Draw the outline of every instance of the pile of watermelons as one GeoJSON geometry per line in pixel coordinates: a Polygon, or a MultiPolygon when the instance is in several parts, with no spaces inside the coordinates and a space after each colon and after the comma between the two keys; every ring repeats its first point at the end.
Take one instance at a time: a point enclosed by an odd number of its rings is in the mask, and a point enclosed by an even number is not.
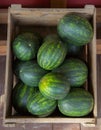
{"type": "Polygon", "coordinates": [[[57,108],[62,114],[66,116],[77,117],[85,116],[89,114],[92,110],[94,105],[94,100],[92,95],[83,87],[86,82],[88,77],[89,70],[86,62],[79,58],[82,54],[85,45],[90,43],[93,37],[93,28],[90,22],[83,16],[79,14],[75,13],[70,13],[61,18],[57,25],[57,34],[52,34],[48,35],[42,39],[36,34],[30,32],[26,32],[18,35],[14,40],[12,44],[12,49],[14,54],[15,60],[13,65],[13,69],[14,73],[19,80],[17,84],[14,87],[12,93],[12,104],[16,111],[21,114],[25,114],[25,115],[29,113],[36,116],[41,117],[45,117],[51,115],[57,108]]]}

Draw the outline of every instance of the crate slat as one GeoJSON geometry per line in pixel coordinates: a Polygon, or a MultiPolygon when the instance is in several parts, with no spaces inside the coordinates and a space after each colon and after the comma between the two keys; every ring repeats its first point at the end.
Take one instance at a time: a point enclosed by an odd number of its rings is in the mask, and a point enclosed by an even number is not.
{"type": "Polygon", "coordinates": [[[0,56],[2,56],[6,55],[6,51],[7,47],[6,45],[7,41],[5,40],[0,40],[0,56]]]}
{"type": "Polygon", "coordinates": [[[8,13],[7,15],[8,10],[6,9],[0,9],[0,24],[7,24],[7,23],[8,13]]]}
{"type": "Polygon", "coordinates": [[[96,20],[97,18],[97,23],[101,23],[101,8],[97,8],[96,13],[97,13],[97,17],[96,20]]]}
{"type": "Polygon", "coordinates": [[[97,54],[101,54],[101,39],[97,39],[97,54]]]}

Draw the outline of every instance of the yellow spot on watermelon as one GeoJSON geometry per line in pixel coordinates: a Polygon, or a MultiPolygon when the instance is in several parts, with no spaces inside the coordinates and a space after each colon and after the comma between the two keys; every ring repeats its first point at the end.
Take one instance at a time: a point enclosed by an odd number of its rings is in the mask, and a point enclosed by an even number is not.
{"type": "Polygon", "coordinates": [[[22,73],[22,70],[20,70],[20,73],[22,73]]]}
{"type": "Polygon", "coordinates": [[[28,45],[31,46],[31,44],[28,45]]]}
{"type": "Polygon", "coordinates": [[[60,48],[61,46],[62,45],[58,44],[57,48],[60,48]]]}

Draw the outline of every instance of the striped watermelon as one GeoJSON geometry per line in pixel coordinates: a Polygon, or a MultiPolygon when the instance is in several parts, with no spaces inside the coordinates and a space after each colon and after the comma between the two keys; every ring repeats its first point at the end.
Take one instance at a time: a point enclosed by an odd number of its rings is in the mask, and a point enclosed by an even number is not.
{"type": "Polygon", "coordinates": [[[39,90],[36,88],[32,88],[24,84],[23,82],[19,81],[15,86],[13,89],[12,94],[12,104],[16,111],[22,114],[27,114],[28,113],[27,106],[27,100],[31,95],[32,93],[33,95],[39,90]]]}
{"type": "Polygon", "coordinates": [[[55,99],[55,100],[64,98],[69,92],[70,90],[70,85],[66,80],[66,79],[63,75],[56,73],[51,73],[53,72],[49,73],[42,77],[39,83],[39,89],[43,96],[44,96],[49,99],[55,99]]]}
{"type": "Polygon", "coordinates": [[[84,62],[79,59],[75,58],[68,58],[70,59],[66,59],[63,64],[59,67],[53,70],[53,72],[55,72],[63,74],[65,77],[66,75],[67,81],[69,81],[71,86],[74,87],[79,87],[83,85],[86,81],[88,76],[88,70],[87,66],[84,62]]]}
{"type": "Polygon", "coordinates": [[[84,89],[80,88],[72,88],[70,92],[65,98],[58,101],[58,107],[61,113],[67,116],[76,117],[80,117],[88,115],[92,110],[94,105],[94,101],[92,96],[89,92],[84,89]]]}
{"type": "Polygon", "coordinates": [[[58,40],[56,41],[60,40],[59,36],[56,34],[50,34],[46,36],[43,40],[44,42],[49,41],[53,40],[51,41],[56,40],[58,40]]]}
{"type": "Polygon", "coordinates": [[[27,85],[31,87],[38,87],[38,84],[40,80],[47,72],[47,71],[43,69],[38,65],[36,61],[26,61],[23,65],[22,67],[21,65],[20,72],[20,79],[27,85]]]}
{"type": "Polygon", "coordinates": [[[64,41],[68,43],[68,42],[75,45],[80,46],[84,45],[90,42],[91,42],[91,41],[93,37],[93,29],[89,21],[84,17],[79,14],[75,13],[71,13],[66,15],[62,18],[61,18],[58,24],[57,30],[59,35],[62,39],[64,41]]]}
{"type": "Polygon", "coordinates": [[[64,43],[59,39],[58,40],[56,39],[52,40],[48,39],[50,40],[46,40],[41,46],[38,51],[37,58],[38,64],[43,68],[47,70],[51,70],[59,66],[64,60],[66,56],[67,52],[67,50],[64,43]]]}
{"type": "Polygon", "coordinates": [[[21,65],[22,67],[25,62],[26,61],[20,61],[19,59],[15,59],[17,60],[14,60],[13,67],[13,71],[15,75],[19,78],[20,75],[20,71],[21,65]]]}
{"type": "Polygon", "coordinates": [[[69,43],[67,43],[68,52],[68,56],[74,57],[78,57],[82,56],[82,51],[83,53],[84,46],[77,46],[73,44],[69,43]]]}
{"type": "Polygon", "coordinates": [[[34,34],[38,39],[40,43],[41,44],[43,40],[43,39],[40,33],[35,32],[34,34]]]}
{"type": "Polygon", "coordinates": [[[26,61],[30,60],[36,57],[36,56],[39,46],[40,43],[38,38],[32,33],[28,32],[20,34],[14,39],[12,46],[13,46],[13,50],[14,54],[19,60],[26,61]]]}
{"type": "Polygon", "coordinates": [[[49,115],[55,110],[57,103],[55,100],[51,100],[46,98],[39,92],[38,91],[35,95],[31,95],[28,101],[27,102],[27,108],[30,113],[34,115],[36,115],[40,117],[45,117],[49,115]]]}

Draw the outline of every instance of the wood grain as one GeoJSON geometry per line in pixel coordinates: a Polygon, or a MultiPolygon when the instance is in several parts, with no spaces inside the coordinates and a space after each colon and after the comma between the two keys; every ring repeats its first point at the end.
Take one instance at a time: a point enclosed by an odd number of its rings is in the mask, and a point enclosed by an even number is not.
{"type": "Polygon", "coordinates": [[[101,23],[101,8],[97,8],[96,12],[97,14],[97,23],[101,23]]]}
{"type": "Polygon", "coordinates": [[[25,126],[25,130],[54,130],[52,129],[53,125],[54,124],[49,123],[51,124],[43,124],[45,123],[41,124],[36,124],[38,123],[34,124],[27,124],[29,125],[26,124],[25,126]]]}
{"type": "Polygon", "coordinates": [[[7,41],[5,40],[0,40],[0,54],[1,56],[5,56],[6,55],[7,47],[6,45],[7,41]]]}
{"type": "Polygon", "coordinates": [[[94,127],[85,127],[81,125],[81,130],[101,130],[101,126],[98,126],[98,125],[94,127]]]}
{"type": "Polygon", "coordinates": [[[98,119],[100,117],[101,119],[101,55],[97,56],[97,82],[98,90],[97,88],[98,92],[98,119]]]}
{"type": "Polygon", "coordinates": [[[59,123],[61,124],[54,124],[53,126],[53,130],[80,130],[80,124],[63,124],[59,123]]]}
{"type": "Polygon", "coordinates": [[[96,47],[97,51],[97,54],[101,54],[101,39],[97,39],[97,49],[96,47]]]}

